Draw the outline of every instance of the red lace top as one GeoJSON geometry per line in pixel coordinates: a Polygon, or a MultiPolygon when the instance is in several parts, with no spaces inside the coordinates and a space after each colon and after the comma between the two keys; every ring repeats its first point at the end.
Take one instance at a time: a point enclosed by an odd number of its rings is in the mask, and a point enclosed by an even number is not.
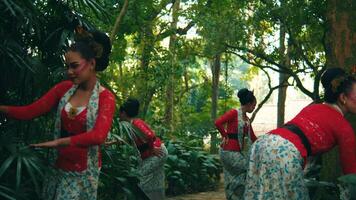
{"type": "MultiPolygon", "coordinates": [[[[242,133],[238,133],[238,112],[236,109],[232,109],[220,117],[215,121],[215,125],[218,130],[223,137],[227,137],[229,133],[230,134],[240,134],[242,133]]],[[[237,139],[229,139],[227,144],[225,145],[222,144],[221,146],[223,150],[236,151],[241,151],[241,148],[237,139]]],[[[249,130],[250,132],[250,140],[254,142],[257,138],[255,135],[251,125],[245,125],[243,131],[243,135],[247,136],[249,130]]]]}
{"type": "Polygon", "coordinates": [[[134,119],[132,122],[132,123],[136,128],[140,130],[140,132],[144,134],[144,136],[142,137],[137,137],[135,141],[136,144],[139,149],[140,149],[141,146],[146,145],[147,145],[148,149],[147,147],[144,151],[140,151],[141,153],[141,158],[144,159],[148,158],[148,157],[152,156],[152,154],[151,150],[155,147],[161,147],[162,142],[161,141],[158,137],[155,136],[155,134],[150,128],[143,120],[139,119],[134,119]]]}
{"type": "MultiPolygon", "coordinates": [[[[67,112],[63,109],[61,113],[62,130],[66,131],[71,141],[69,146],[58,148],[58,158],[56,162],[56,166],[61,169],[68,171],[84,171],[87,167],[87,157],[88,147],[92,145],[99,145],[104,143],[111,126],[113,117],[115,110],[115,99],[113,94],[109,90],[105,89],[99,95],[99,106],[97,119],[92,131],[86,131],[86,116],[87,110],[85,109],[73,118],[74,119],[69,118],[67,112]]],[[[10,106],[8,112],[8,116],[22,120],[29,120],[39,116],[48,112],[53,108],[56,108],[61,98],[74,84],[70,81],[63,81],[55,86],[43,96],[32,104],[25,106],[10,106]]],[[[99,150],[99,168],[101,165],[101,155],[99,150]]]]}
{"type": "MultiPolygon", "coordinates": [[[[344,174],[356,173],[356,144],[354,132],[350,124],[343,116],[343,115],[333,108],[324,104],[314,104],[306,107],[296,116],[289,123],[297,125],[302,130],[309,141],[311,146],[312,154],[313,155],[319,154],[331,150],[334,146],[339,145],[339,150],[341,163],[344,174]]],[[[270,133],[279,135],[293,143],[299,151],[304,159],[306,158],[307,152],[299,137],[295,134],[284,128],[279,128],[272,131],[270,133]]]]}

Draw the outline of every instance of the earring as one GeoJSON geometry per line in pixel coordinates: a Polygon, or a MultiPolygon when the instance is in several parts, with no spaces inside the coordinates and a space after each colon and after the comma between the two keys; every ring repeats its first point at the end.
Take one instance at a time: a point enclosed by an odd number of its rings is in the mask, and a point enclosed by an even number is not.
{"type": "Polygon", "coordinates": [[[346,100],[344,100],[343,102],[344,106],[346,104],[346,100]]]}

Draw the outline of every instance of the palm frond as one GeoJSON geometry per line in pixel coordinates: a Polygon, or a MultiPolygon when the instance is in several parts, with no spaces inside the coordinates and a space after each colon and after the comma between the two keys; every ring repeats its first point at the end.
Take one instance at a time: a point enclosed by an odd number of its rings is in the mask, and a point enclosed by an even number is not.
{"type": "Polygon", "coordinates": [[[7,0],[3,0],[2,2],[6,7],[5,12],[6,10],[10,11],[10,12],[13,16],[17,16],[17,12],[18,13],[22,15],[24,15],[24,11],[25,11],[22,7],[14,2],[16,1],[7,0]]]}
{"type": "Polygon", "coordinates": [[[97,16],[95,17],[101,18],[109,16],[109,14],[106,10],[106,9],[101,6],[96,0],[84,0],[72,1],[66,0],[68,1],[65,1],[71,8],[77,11],[80,11],[86,8],[88,8],[93,11],[93,13],[97,16]]]}
{"type": "Polygon", "coordinates": [[[12,148],[17,144],[13,144],[9,146],[8,145],[7,150],[10,154],[0,167],[0,178],[6,173],[10,173],[15,175],[15,188],[17,192],[22,184],[23,171],[25,168],[30,176],[30,180],[35,186],[37,194],[40,194],[40,190],[39,183],[40,180],[43,176],[44,167],[42,164],[41,160],[37,157],[36,153],[27,146],[12,148]],[[17,167],[12,168],[13,164],[17,167]]]}
{"type": "Polygon", "coordinates": [[[14,197],[15,192],[11,189],[5,186],[1,185],[0,186],[0,197],[3,197],[4,199],[11,200],[16,200],[16,198],[14,197]]]}
{"type": "Polygon", "coordinates": [[[356,175],[354,174],[348,174],[350,175],[345,175],[338,178],[339,181],[347,184],[356,185],[356,175]]]}

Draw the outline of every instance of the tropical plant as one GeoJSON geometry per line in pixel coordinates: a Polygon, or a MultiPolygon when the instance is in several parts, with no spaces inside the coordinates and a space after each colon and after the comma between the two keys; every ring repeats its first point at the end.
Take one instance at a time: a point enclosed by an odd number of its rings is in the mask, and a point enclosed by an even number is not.
{"type": "Polygon", "coordinates": [[[222,167],[219,160],[215,155],[211,155],[199,147],[188,146],[184,143],[180,141],[170,142],[169,140],[166,144],[169,154],[166,165],[166,176],[168,187],[166,191],[168,195],[175,195],[183,193],[190,193],[203,191],[216,189],[220,180],[220,175],[222,171],[222,167]]]}
{"type": "Polygon", "coordinates": [[[45,164],[40,158],[44,152],[36,152],[27,145],[18,143],[14,135],[10,135],[12,132],[5,134],[0,134],[0,153],[1,151],[0,160],[3,162],[0,166],[0,178],[1,182],[0,187],[0,196],[6,199],[28,199],[34,196],[39,196],[41,192],[41,185],[42,179],[46,170],[45,164]]]}

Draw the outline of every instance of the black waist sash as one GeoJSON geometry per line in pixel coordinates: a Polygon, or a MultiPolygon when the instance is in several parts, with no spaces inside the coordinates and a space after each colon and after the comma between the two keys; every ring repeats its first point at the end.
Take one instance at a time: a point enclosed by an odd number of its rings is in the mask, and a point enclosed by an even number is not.
{"type": "Polygon", "coordinates": [[[233,134],[229,134],[226,136],[230,139],[238,140],[238,134],[236,133],[231,133],[233,134]]]}
{"type": "Polygon", "coordinates": [[[74,134],[71,133],[66,130],[62,129],[61,128],[60,136],[61,138],[73,136],[74,134]]]}
{"type": "Polygon", "coordinates": [[[148,143],[144,143],[138,146],[137,147],[141,154],[142,153],[146,151],[149,150],[149,146],[148,143]]]}
{"type": "Polygon", "coordinates": [[[285,124],[285,125],[281,127],[284,128],[292,132],[298,136],[301,140],[303,144],[307,151],[307,156],[310,156],[312,152],[311,150],[311,146],[309,141],[307,137],[305,135],[303,131],[297,126],[293,124],[285,124]]]}

